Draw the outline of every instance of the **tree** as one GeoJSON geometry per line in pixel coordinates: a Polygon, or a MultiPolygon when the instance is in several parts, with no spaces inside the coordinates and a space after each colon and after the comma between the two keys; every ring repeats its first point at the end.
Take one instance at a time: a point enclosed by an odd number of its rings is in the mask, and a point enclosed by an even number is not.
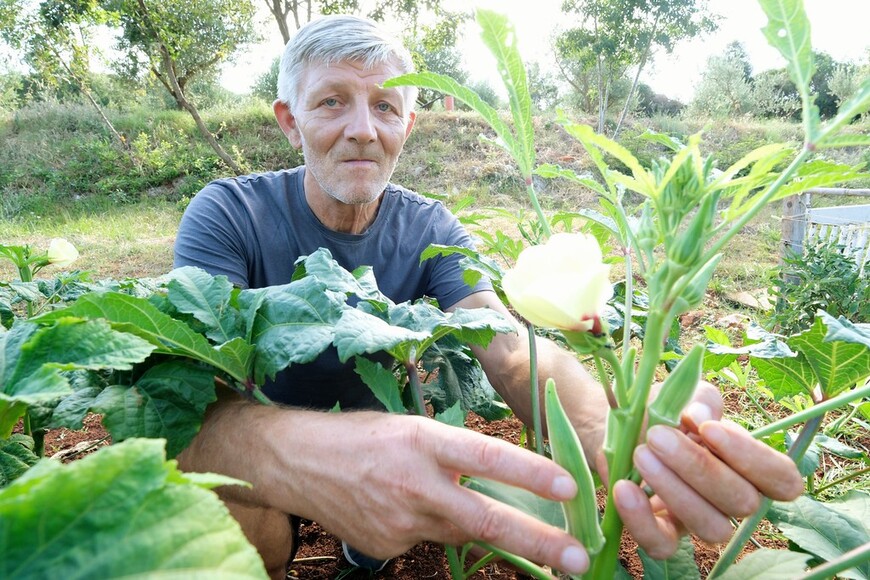
{"type": "Polygon", "coordinates": [[[527,65],[527,81],[532,102],[535,107],[540,111],[547,110],[555,106],[559,98],[559,88],[554,77],[541,69],[540,63],[536,62],[532,62],[527,65]]]}
{"type": "Polygon", "coordinates": [[[93,106],[115,140],[126,149],[128,145],[105,114],[92,92],[90,71],[94,28],[109,22],[109,15],[93,0],[46,0],[38,4],[21,0],[2,0],[0,7],[0,32],[6,42],[23,53],[24,61],[30,66],[45,88],[56,89],[65,86],[71,86],[93,106]]]}
{"type": "Polygon", "coordinates": [[[725,56],[715,55],[708,58],[706,68],[696,89],[691,108],[695,113],[720,118],[740,116],[748,114],[751,110],[752,96],[752,85],[743,75],[744,67],[738,56],[727,50],[725,56]]]}
{"type": "Polygon", "coordinates": [[[564,0],[561,10],[568,14],[580,14],[583,18],[583,28],[587,34],[575,35],[572,43],[574,54],[584,52],[575,42],[586,41],[595,57],[599,99],[599,133],[604,131],[604,117],[608,103],[608,85],[625,72],[630,65],[636,67],[636,72],[612,137],[617,136],[631,104],[641,73],[657,47],[670,53],[678,41],[694,37],[714,29],[716,18],[707,11],[707,0],[564,0]]]}
{"type": "Polygon", "coordinates": [[[196,106],[187,94],[186,87],[195,78],[215,73],[220,64],[231,59],[239,50],[257,39],[252,21],[255,7],[247,0],[186,0],[182,3],[171,0],[107,0],[106,4],[117,14],[122,32],[118,45],[125,57],[122,65],[130,76],[139,76],[143,69],[149,71],[169,93],[180,108],[187,111],[193,118],[199,131],[225,164],[239,175],[243,170],[220,145],[201,117],[196,106]]]}

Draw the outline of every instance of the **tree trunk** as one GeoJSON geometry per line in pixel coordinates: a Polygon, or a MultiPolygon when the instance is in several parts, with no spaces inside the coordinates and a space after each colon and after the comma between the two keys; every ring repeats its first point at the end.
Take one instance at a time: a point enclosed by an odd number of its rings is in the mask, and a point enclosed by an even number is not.
{"type": "Polygon", "coordinates": [[[639,65],[631,87],[611,138],[616,140],[631,103],[634,94],[639,81],[639,77],[643,68],[644,67],[651,49],[649,43],[646,48],[642,59],[639,65]]]}
{"type": "Polygon", "coordinates": [[[172,92],[178,104],[192,116],[200,132],[219,157],[228,167],[234,171],[236,175],[240,175],[245,172],[222,147],[203,121],[195,105],[187,100],[181,88],[175,75],[173,63],[168,50],[162,43],[160,47],[163,63],[169,81],[173,88],[172,92]]]}
{"type": "Polygon", "coordinates": [[[78,87],[86,97],[95,109],[103,122],[107,127],[113,136],[123,149],[129,151],[129,145],[123,137],[119,133],[105,114],[88,89],[85,82],[77,76],[67,64],[55,48],[49,45],[50,49],[61,64],[70,76],[76,83],[78,87]]]}
{"type": "Polygon", "coordinates": [[[289,29],[287,23],[287,16],[290,10],[285,7],[284,0],[266,0],[266,3],[274,17],[277,23],[283,39],[284,45],[289,41],[290,37],[289,29]]]}

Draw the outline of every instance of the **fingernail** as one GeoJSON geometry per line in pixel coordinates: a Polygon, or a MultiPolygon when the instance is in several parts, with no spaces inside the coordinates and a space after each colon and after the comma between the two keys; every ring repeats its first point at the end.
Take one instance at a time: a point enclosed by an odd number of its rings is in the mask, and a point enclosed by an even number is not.
{"type": "Polygon", "coordinates": [[[640,446],[635,449],[634,457],[635,463],[641,470],[646,472],[651,475],[657,474],[663,469],[663,465],[655,456],[652,451],[645,446],[640,446]]]}
{"type": "Polygon", "coordinates": [[[696,427],[698,427],[703,423],[712,419],[712,413],[710,408],[705,404],[697,402],[693,402],[684,411],[687,416],[692,420],[696,427]]]}
{"type": "Polygon", "coordinates": [[[701,434],[702,438],[718,449],[723,449],[728,445],[729,435],[719,422],[713,422],[706,424],[701,434]]]}
{"type": "Polygon", "coordinates": [[[573,478],[566,476],[558,476],[553,481],[551,488],[552,497],[559,499],[569,499],[574,497],[577,492],[577,487],[573,478]]]}
{"type": "Polygon", "coordinates": [[[619,506],[624,509],[631,510],[637,508],[639,504],[637,496],[629,488],[622,492],[622,488],[626,488],[631,485],[623,480],[619,480],[614,486],[614,497],[619,506]]]}
{"type": "Polygon", "coordinates": [[[582,548],[575,546],[570,546],[562,552],[560,569],[565,572],[572,574],[579,574],[586,571],[589,563],[587,554],[582,548]]]}
{"type": "Polygon", "coordinates": [[[649,429],[647,436],[647,443],[653,447],[658,451],[663,452],[667,454],[671,454],[677,451],[679,445],[679,441],[676,434],[671,428],[663,426],[657,425],[649,429]]]}

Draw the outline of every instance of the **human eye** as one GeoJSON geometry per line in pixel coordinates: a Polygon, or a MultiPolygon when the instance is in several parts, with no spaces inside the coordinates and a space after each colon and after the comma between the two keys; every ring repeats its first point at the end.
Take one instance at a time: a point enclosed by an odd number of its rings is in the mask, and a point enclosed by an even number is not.
{"type": "Polygon", "coordinates": [[[330,97],[323,100],[322,104],[328,107],[334,107],[338,105],[339,103],[338,99],[334,97],[330,97]]]}

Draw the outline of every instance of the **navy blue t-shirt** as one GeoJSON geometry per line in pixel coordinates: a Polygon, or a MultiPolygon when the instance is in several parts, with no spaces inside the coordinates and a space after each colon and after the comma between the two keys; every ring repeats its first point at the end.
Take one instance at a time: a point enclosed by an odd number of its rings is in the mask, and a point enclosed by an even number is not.
{"type": "MultiPolygon", "coordinates": [[[[437,299],[442,308],[447,308],[474,292],[491,287],[485,281],[472,288],[463,282],[458,256],[436,258],[420,263],[420,253],[432,244],[472,247],[472,240],[460,223],[442,204],[392,184],[386,187],[376,218],[365,232],[357,235],[332,231],[324,226],[312,212],[304,197],[304,166],[293,169],[219,180],[209,184],[193,198],[182,219],[175,245],[175,267],[198,266],[213,275],[225,275],[234,284],[242,288],[258,288],[289,283],[298,257],[309,255],[321,247],[326,248],[343,268],[351,271],[362,265],[371,266],[380,290],[396,303],[428,296],[437,299]]],[[[311,364],[292,366],[264,387],[264,392],[275,401],[291,405],[330,409],[337,401],[343,408],[378,407],[376,400],[354,371],[354,362],[340,363],[334,348],[330,348],[311,364]]]]}

